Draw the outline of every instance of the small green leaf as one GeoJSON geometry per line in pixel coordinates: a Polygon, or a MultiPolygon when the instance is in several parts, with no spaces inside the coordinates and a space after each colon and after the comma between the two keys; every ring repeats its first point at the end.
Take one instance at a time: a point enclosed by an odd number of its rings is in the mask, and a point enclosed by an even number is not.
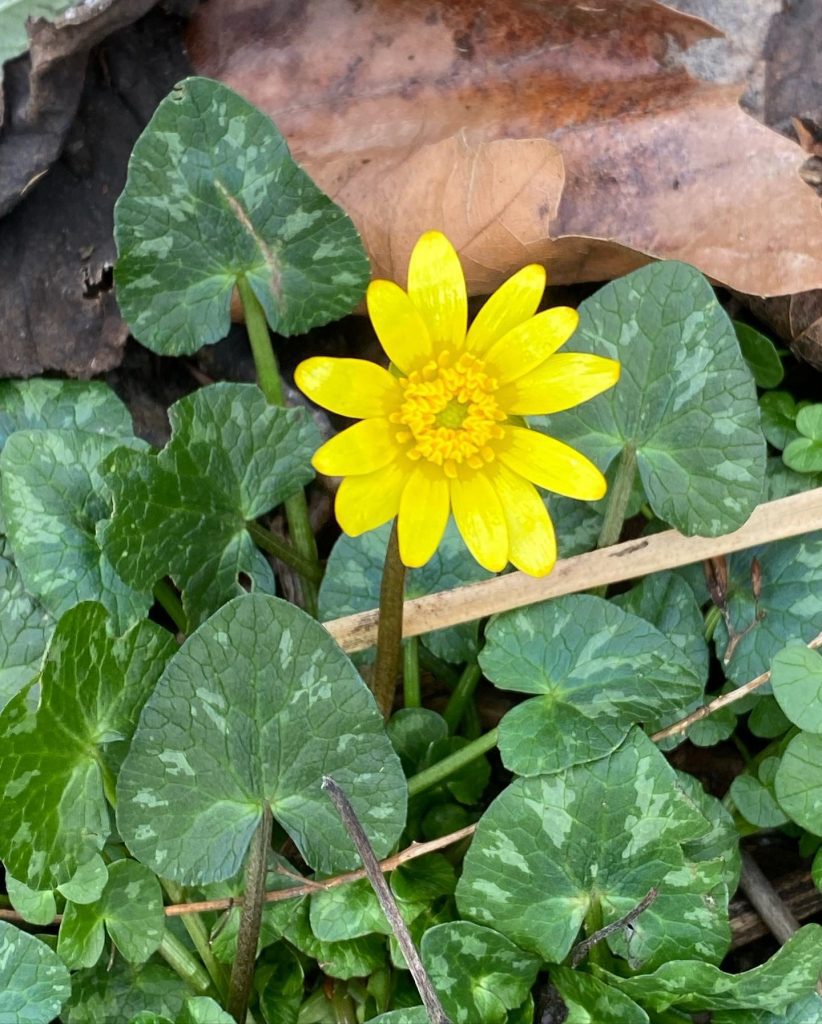
{"type": "Polygon", "coordinates": [[[393,714],[387,725],[387,733],[394,749],[400,758],[404,770],[408,776],[418,772],[432,743],[448,738],[448,727],[441,715],[429,709],[423,708],[402,708],[393,714]]]}
{"type": "Polygon", "coordinates": [[[52,923],[56,914],[56,902],[52,889],[35,890],[16,879],[7,871],[5,875],[6,890],[12,906],[26,922],[37,925],[46,925],[52,923]]]}
{"type": "Polygon", "coordinates": [[[384,965],[386,957],[385,940],[383,936],[372,934],[348,941],[325,943],[315,937],[310,927],[308,902],[302,899],[283,932],[285,939],[302,952],[322,964],[323,974],[345,980],[356,977],[366,977],[384,965]]]}
{"type": "MultiPolygon", "coordinates": [[[[390,523],[354,538],[342,534],[332,549],[320,591],[320,618],[326,620],[368,610],[378,606],[382,573],[390,530],[390,523]]],[[[433,557],[422,568],[409,570],[406,575],[405,598],[411,599],[453,587],[486,579],[493,575],[481,568],[467,550],[453,521],[449,521],[443,539],[433,557]]],[[[452,663],[463,663],[475,657],[478,649],[478,624],[474,622],[426,633],[421,639],[425,646],[437,656],[452,663]]]]}
{"type": "Polygon", "coordinates": [[[56,954],[40,940],[0,920],[0,1020],[12,1024],[49,1024],[60,1012],[71,990],[68,972],[56,954]]]}
{"type": "Polygon", "coordinates": [[[198,624],[229,599],[245,592],[237,580],[243,572],[265,591],[274,590],[271,568],[248,534],[246,523],[269,511],[313,478],[309,459],[320,441],[317,430],[305,409],[288,410],[269,405],[256,385],[223,383],[201,389],[175,403],[169,410],[172,438],[159,454],[119,448],[105,463],[101,471],[114,499],[114,514],[99,530],[103,550],[123,579],[133,587],[150,591],[158,579],[170,573],[182,590],[184,608],[192,624],[198,624]]]}
{"type": "Polygon", "coordinates": [[[753,374],[756,384],[759,388],[766,389],[777,387],[784,377],[784,369],[776,348],[771,340],[749,325],[734,320],[734,326],[742,353],[753,374]]]}
{"type": "Polygon", "coordinates": [[[812,474],[798,473],[788,468],[780,457],[768,457],[766,475],[766,487],[763,500],[772,501],[818,487],[822,487],[822,473],[812,474]]]}
{"type": "Polygon", "coordinates": [[[796,418],[796,427],[801,436],[790,441],[783,453],[783,458],[786,465],[797,472],[814,474],[822,473],[822,403],[801,408],[796,418]]]}
{"type": "Polygon", "coordinates": [[[430,902],[441,897],[453,895],[456,884],[456,876],[454,867],[444,855],[439,853],[432,853],[404,863],[391,873],[390,880],[391,888],[398,899],[404,901],[421,901],[430,902]]]}
{"type": "Polygon", "coordinates": [[[231,878],[240,869],[266,800],[310,866],[323,872],[356,867],[358,858],[331,803],[320,788],[323,775],[333,776],[349,797],[379,856],[386,856],[399,837],[405,822],[406,786],[400,763],[390,744],[372,695],[325,629],[298,608],[271,596],[251,594],[230,601],[202,625],[175,654],[146,704],[118,780],[118,824],[121,835],[134,855],[158,874],[188,884],[231,878]]]}
{"type": "Polygon", "coordinates": [[[760,696],[750,713],[748,719],[748,727],[752,734],[760,738],[773,739],[782,735],[790,728],[791,724],[774,697],[768,693],[760,696]]]}
{"type": "Polygon", "coordinates": [[[787,718],[796,725],[808,732],[822,734],[822,655],[799,642],[788,646],[776,654],[772,662],[771,684],[775,698],[787,718]]]}
{"type": "Polygon", "coordinates": [[[430,1018],[427,1012],[423,1006],[416,1006],[390,1011],[371,1019],[365,1024],[430,1024],[430,1018]]]}
{"type": "MultiPolygon", "coordinates": [[[[553,962],[561,962],[568,953],[594,900],[599,900],[604,924],[623,917],[641,901],[652,886],[658,887],[661,896],[632,926],[629,954],[632,963],[657,963],[686,951],[715,960],[723,955],[729,936],[726,911],[714,862],[688,863],[680,846],[710,832],[709,822],[677,784],[673,770],[646,735],[635,729],[619,749],[609,756],[556,774],[517,779],[493,802],[480,820],[456,891],[461,915],[496,928],[517,944],[553,962]]],[[[612,948],[620,946],[619,935],[608,940],[612,948]]]]}
{"type": "Polygon", "coordinates": [[[71,610],[58,622],[39,680],[39,703],[33,707],[37,689],[22,690],[0,714],[0,788],[5,826],[0,830],[0,857],[14,876],[39,889],[56,886],[69,881],[80,866],[105,846],[111,825],[104,789],[134,728],[141,707],[175,644],[169,633],[150,622],[141,623],[120,639],[107,636],[107,613],[100,605],[85,603],[71,610]]]}
{"type": "MultiPolygon", "coordinates": [[[[119,578],[101,549],[95,532],[97,523],[109,515],[98,467],[108,453],[126,442],[121,438],[73,430],[15,431],[5,444],[0,461],[3,485],[2,504],[8,536],[18,569],[28,592],[36,597],[55,618],[85,600],[100,600],[112,617],[114,631],[121,632],[146,615],[153,601],[147,592],[136,592],[119,578]]],[[[131,438],[127,443],[139,448],[143,443],[131,438]]]]}
{"type": "Polygon", "coordinates": [[[420,951],[423,962],[441,999],[443,1008],[454,1024],[505,1024],[508,1009],[515,1009],[527,996],[535,980],[540,964],[539,959],[520,949],[497,931],[465,921],[458,921],[435,926],[424,934],[420,951]]]}
{"type": "Polygon", "coordinates": [[[181,1012],[177,1018],[176,1024],[234,1024],[234,1018],[224,1011],[213,999],[206,997],[195,997],[187,1000],[181,1012]]]}
{"type": "Polygon", "coordinates": [[[524,776],[559,770],[609,753],[621,743],[634,723],[655,718],[668,707],[683,707],[702,693],[704,683],[689,657],[648,622],[600,598],[576,594],[498,616],[488,628],[480,663],[486,676],[500,688],[540,695],[513,708],[500,722],[499,749],[506,768],[524,776]]]}
{"type": "Polygon", "coordinates": [[[152,1011],[162,1023],[164,1017],[173,1021],[181,1011],[186,999],[195,995],[178,975],[163,963],[153,963],[136,966],[116,956],[112,967],[102,960],[91,970],[79,971],[73,974],[71,996],[61,1018],[64,1024],[101,1024],[109,1022],[129,1021],[138,1014],[152,1011]]]}
{"type": "Polygon", "coordinates": [[[155,875],[138,862],[123,859],[109,865],[107,883],[99,900],[83,905],[67,902],[58,938],[58,953],[70,968],[93,967],[102,952],[104,941],[104,925],[120,955],[132,963],[143,963],[157,950],[162,940],[165,924],[162,891],[155,875]]]}
{"type": "Polygon", "coordinates": [[[762,395],[759,401],[760,405],[762,430],[769,444],[781,451],[785,449],[792,440],[799,436],[799,432],[796,426],[796,419],[799,407],[794,399],[788,392],[778,391],[762,395]]]}
{"type": "Polygon", "coordinates": [[[773,658],[792,638],[808,642],[817,634],[822,618],[822,590],[818,585],[822,562],[822,530],[734,554],[728,558],[728,611],[732,628],[741,638],[735,644],[729,660],[725,661],[728,651],[728,631],[724,621],[720,621],[714,634],[717,652],[723,662],[727,678],[737,686],[745,683],[768,669],[773,658]],[[757,569],[754,560],[758,563],[759,595],[757,599],[754,577],[757,569]]]}
{"type": "Polygon", "coordinates": [[[366,878],[346,885],[315,893],[310,898],[309,920],[313,934],[322,942],[337,942],[353,939],[376,932],[389,935],[390,928],[372,887],[366,878]]]}
{"type": "Polygon", "coordinates": [[[101,896],[109,878],[108,869],[101,856],[95,854],[87,861],[80,865],[71,879],[57,887],[61,894],[68,900],[77,904],[87,904],[96,902],[101,896]]]}
{"type": "Polygon", "coordinates": [[[730,796],[741,815],[751,824],[759,828],[776,828],[786,823],[789,819],[777,802],[771,787],[766,786],[755,776],[744,772],[733,779],[729,792],[730,796]]]}
{"type": "Polygon", "coordinates": [[[782,756],[774,781],[775,794],[780,806],[791,819],[814,835],[822,835],[822,735],[805,732],[801,732],[790,740],[782,756]]]}
{"type": "Polygon", "coordinates": [[[265,1024],[297,1024],[304,993],[304,970],[298,955],[285,943],[280,943],[267,951],[263,960],[258,962],[255,972],[255,987],[259,995],[260,1008],[265,1024]]]}
{"type": "Polygon", "coordinates": [[[11,550],[4,537],[0,536],[0,710],[27,683],[36,675],[47,643],[53,629],[53,619],[37,600],[27,592],[11,555],[11,550]]]}
{"type": "Polygon", "coordinates": [[[178,84],[159,106],[132,150],[126,186],[115,208],[115,235],[119,256],[115,271],[118,302],[132,333],[146,346],[166,356],[190,353],[225,336],[230,326],[230,298],[238,279],[245,276],[263,308],[272,330],[285,335],[301,333],[347,314],[362,297],[369,274],[369,264],[354,225],[292,159],[280,131],[266,116],[224,85],[204,78],[188,78],[178,84]]]}
{"type": "Polygon", "coordinates": [[[649,1018],[643,1009],[618,989],[592,976],[570,968],[551,965],[550,970],[550,979],[564,1001],[568,1014],[563,1024],[649,1024],[649,1018]]]}
{"type": "Polygon", "coordinates": [[[652,264],[607,285],[580,305],[580,326],[566,348],[616,358],[624,368],[617,386],[579,407],[538,421],[548,432],[582,450],[605,471],[627,445],[637,452],[637,466],[649,503],[657,516],[686,534],[719,535],[740,527],[760,501],[764,481],[765,445],[760,427],[754,382],[740,352],[733,326],[704,277],[692,267],[673,261],[652,264]]]}
{"type": "Polygon", "coordinates": [[[737,974],[726,974],[714,965],[694,960],[675,961],[663,964],[653,973],[613,979],[622,991],[651,1010],[660,1012],[674,1006],[687,1011],[707,1011],[725,1009],[764,1009],[777,1013],[794,1000],[804,997],[813,990],[822,967],[822,926],[811,924],[801,928],[765,963],[751,970],[737,974]]]}

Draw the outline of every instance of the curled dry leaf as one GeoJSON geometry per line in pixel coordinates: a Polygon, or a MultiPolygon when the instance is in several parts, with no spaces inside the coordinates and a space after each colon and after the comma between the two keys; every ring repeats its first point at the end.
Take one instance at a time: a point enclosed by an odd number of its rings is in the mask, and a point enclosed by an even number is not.
{"type": "Polygon", "coordinates": [[[266,111],[285,133],[295,156],[324,189],[349,212],[362,233],[377,275],[402,279],[413,242],[423,229],[442,228],[461,250],[472,293],[488,292],[514,269],[531,259],[548,263],[554,283],[601,279],[629,271],[650,256],[686,259],[717,280],[754,295],[786,294],[822,286],[822,213],[818,199],[797,174],[805,157],[796,145],[759,124],[738,107],[739,88],[694,79],[682,60],[689,47],[718,33],[708,25],[649,0],[537,3],[532,0],[430,0],[376,0],[366,5],[353,0],[211,0],[195,14],[187,41],[197,72],[221,79],[266,111]]]}

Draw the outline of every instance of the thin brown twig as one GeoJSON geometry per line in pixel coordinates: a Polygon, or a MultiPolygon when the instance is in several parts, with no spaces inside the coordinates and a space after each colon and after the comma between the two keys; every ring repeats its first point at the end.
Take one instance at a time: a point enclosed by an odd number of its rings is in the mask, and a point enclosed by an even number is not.
{"type": "MultiPolygon", "coordinates": [[[[693,724],[707,717],[711,714],[741,699],[759,688],[770,680],[772,671],[768,670],[741,686],[720,696],[673,724],[653,734],[650,738],[655,742],[683,732],[693,724]]],[[[810,649],[816,649],[822,646],[822,631],[805,645],[810,649]]]]}

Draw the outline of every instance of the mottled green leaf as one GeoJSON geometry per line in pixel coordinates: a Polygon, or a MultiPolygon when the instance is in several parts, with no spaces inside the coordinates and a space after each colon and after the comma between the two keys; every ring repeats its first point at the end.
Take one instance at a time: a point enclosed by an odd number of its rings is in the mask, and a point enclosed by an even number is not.
{"type": "Polygon", "coordinates": [[[86,904],[95,902],[100,898],[107,883],[109,876],[106,864],[100,855],[96,854],[79,866],[72,878],[56,887],[66,899],[78,904],[86,904]]]}
{"type": "Polygon", "coordinates": [[[68,972],[56,954],[40,940],[0,920],[0,1020],[6,1024],[49,1024],[60,1012],[71,991],[68,972]]]}
{"type": "Polygon", "coordinates": [[[102,383],[58,380],[35,378],[28,380],[14,380],[0,381],[0,449],[12,433],[19,430],[74,429],[85,432],[128,438],[133,432],[131,417],[125,405],[108,386],[102,383]]]}
{"type": "Polygon", "coordinates": [[[448,735],[447,724],[441,715],[429,709],[423,708],[402,708],[393,714],[387,725],[387,733],[407,775],[412,775],[418,771],[432,743],[445,739],[448,735]]]}
{"type": "Polygon", "coordinates": [[[754,1011],[733,1011],[719,1012],[712,1015],[712,1024],[822,1024],[822,998],[815,991],[789,1005],[784,1011],[777,1013],[772,1013],[766,1010],[754,1011]]]}
{"type": "Polygon", "coordinates": [[[762,1009],[778,1012],[794,1000],[804,997],[813,990],[822,967],[822,926],[811,924],[800,929],[765,963],[751,970],[737,974],[726,974],[714,965],[694,960],[683,960],[662,964],[654,973],[613,980],[620,989],[650,1010],[662,1011],[674,1006],[684,1010],[697,1011],[727,1009],[762,1009]]]}
{"type": "Polygon", "coordinates": [[[750,325],[735,321],[734,326],[741,351],[753,374],[756,383],[759,388],[767,389],[777,387],[784,377],[784,370],[777,349],[771,340],[750,325]]]}
{"type": "Polygon", "coordinates": [[[319,433],[304,408],[288,410],[270,405],[256,385],[223,383],[204,388],[178,401],[169,410],[172,438],[159,454],[120,448],[105,462],[102,473],[115,501],[113,515],[99,530],[104,552],[125,581],[135,587],[150,591],[158,579],[170,573],[182,590],[184,607],[192,624],[198,624],[229,599],[244,592],[237,578],[243,572],[264,591],[273,592],[274,583],[269,563],[250,538],[245,524],[270,510],[313,478],[309,459],[319,443],[319,433]]]}
{"type": "Polygon", "coordinates": [[[39,678],[39,701],[35,707],[36,689],[21,691],[0,714],[0,784],[5,827],[0,830],[0,857],[14,875],[36,889],[50,888],[70,880],[78,868],[103,847],[112,828],[105,794],[106,778],[114,771],[134,728],[142,704],[151,689],[175,643],[169,633],[150,622],[141,623],[119,639],[107,635],[107,616],[101,605],[85,603],[69,611],[58,623],[39,678]]]}
{"type": "Polygon", "coordinates": [[[322,964],[324,975],[345,980],[355,977],[366,977],[384,964],[386,957],[385,937],[373,934],[348,941],[325,943],[315,937],[309,924],[309,909],[307,901],[302,900],[284,930],[284,937],[303,953],[322,964]]]}
{"type": "Polygon", "coordinates": [[[822,735],[805,732],[801,732],[790,740],[782,756],[774,781],[774,791],[780,806],[792,820],[813,834],[822,836],[822,735]]]}
{"type": "MultiPolygon", "coordinates": [[[[701,870],[711,861],[694,866],[687,862],[681,846],[710,832],[707,820],[677,784],[673,770],[646,735],[635,729],[619,749],[609,756],[559,773],[515,780],[485,811],[464,861],[464,871],[456,892],[461,915],[495,927],[517,944],[553,962],[561,962],[571,949],[580,927],[594,900],[599,900],[604,923],[624,917],[656,885],[660,893],[656,904],[632,924],[629,955],[632,961],[657,963],[684,951],[712,959],[721,956],[729,936],[725,909],[717,903],[716,880],[701,870]]],[[[613,948],[621,943],[618,935],[608,940],[613,948]]]]}
{"type": "MultiPolygon", "coordinates": [[[[133,591],[117,574],[101,549],[96,533],[97,523],[109,515],[98,467],[107,454],[125,442],[122,438],[74,430],[17,431],[8,438],[0,458],[3,514],[14,557],[27,591],[36,597],[55,618],[85,600],[101,601],[111,616],[115,632],[121,632],[146,615],[153,601],[148,592],[133,591]]],[[[129,439],[129,446],[143,446],[135,439],[129,439]]]]}
{"type": "Polygon", "coordinates": [[[427,1012],[423,1006],[416,1006],[394,1010],[387,1012],[369,1020],[366,1024],[430,1024],[430,1019],[427,1012]]]}
{"type": "Polygon", "coordinates": [[[796,418],[800,407],[795,400],[787,391],[775,391],[761,396],[760,403],[762,430],[769,444],[781,451],[794,439],[800,435],[796,427],[796,418]]]}
{"type": "Polygon", "coordinates": [[[364,879],[313,894],[310,898],[309,920],[313,934],[322,942],[335,942],[358,938],[376,932],[388,935],[390,928],[368,879],[364,879]]]}
{"type": "Polygon", "coordinates": [[[132,963],[143,963],[159,948],[165,925],[162,891],[155,875],[142,865],[132,860],[119,860],[108,866],[108,881],[99,900],[86,904],[67,903],[58,935],[58,953],[70,968],[93,967],[102,952],[106,929],[119,953],[132,963]]]}
{"type": "Polygon", "coordinates": [[[780,457],[774,456],[768,458],[767,462],[765,491],[763,495],[763,501],[772,501],[818,487],[822,487],[822,473],[812,474],[802,474],[788,468],[780,457]]]}
{"type": "Polygon", "coordinates": [[[822,473],[822,403],[802,407],[797,415],[795,424],[800,436],[790,441],[783,452],[784,463],[797,472],[815,474],[822,473]]]}
{"type": "Polygon", "coordinates": [[[645,1011],[626,995],[614,987],[592,976],[570,968],[552,965],[550,969],[550,979],[564,1001],[568,1013],[563,1024],[649,1024],[649,1019],[645,1011]]]}
{"type": "Polygon", "coordinates": [[[259,995],[260,1010],[266,1024],[297,1024],[301,1004],[303,1000],[304,988],[304,973],[303,966],[297,954],[285,943],[281,943],[266,952],[264,960],[258,962],[255,971],[255,987],[259,995]]]}
{"type": "MultiPolygon", "coordinates": [[[[320,619],[326,620],[378,607],[382,572],[391,524],[386,525],[355,538],[342,534],[332,549],[320,591],[320,619]]],[[[449,521],[443,539],[433,557],[422,568],[409,570],[406,575],[405,597],[409,599],[489,578],[491,574],[479,566],[467,550],[453,521],[449,521]]],[[[478,624],[474,622],[427,633],[420,638],[426,647],[443,660],[461,664],[475,657],[478,649],[478,624]]]]}
{"type": "Polygon", "coordinates": [[[608,754],[620,744],[634,723],[656,718],[668,707],[682,707],[701,694],[704,682],[689,658],[650,623],[600,598],[575,594],[498,616],[486,630],[486,644],[479,660],[486,676],[500,688],[540,695],[511,709],[500,724],[499,749],[506,767],[522,776],[554,771],[608,754]]]}
{"type": "Polygon", "coordinates": [[[131,1019],[141,1012],[151,1011],[160,1018],[175,1019],[183,1007],[185,1000],[195,995],[182,979],[165,964],[153,962],[137,967],[116,956],[112,967],[102,960],[91,970],[78,971],[72,975],[72,993],[61,1019],[66,1024],[107,1024],[131,1019]]]}
{"type": "Polygon", "coordinates": [[[234,1024],[234,1018],[224,1011],[213,999],[206,997],[195,997],[187,1000],[182,1010],[178,1016],[176,1024],[234,1024]]]}
{"type": "Polygon", "coordinates": [[[698,779],[692,775],[678,771],[677,778],[678,784],[695,804],[711,825],[711,830],[704,835],[683,844],[683,852],[689,861],[698,862],[709,860],[720,860],[724,867],[724,875],[728,891],[732,894],[737,888],[741,871],[741,856],[739,846],[739,835],[732,817],[721,801],[707,793],[698,779]]]}
{"type": "Polygon", "coordinates": [[[799,643],[794,643],[779,651],[773,659],[771,680],[774,696],[780,707],[789,720],[807,732],[822,733],[822,654],[799,643]]]}
{"type": "Polygon", "coordinates": [[[379,856],[385,856],[399,837],[405,822],[406,786],[400,763],[390,744],[372,696],[348,660],[321,625],[293,605],[267,595],[251,594],[232,600],[205,622],[175,654],[146,704],[118,781],[118,827],[131,852],[160,875],[186,883],[203,883],[231,877],[238,871],[267,800],[275,818],[288,831],[306,861],[317,870],[333,871],[356,867],[359,860],[330,801],[320,787],[323,775],[333,776],[350,798],[379,856]]]}
{"type": "Polygon", "coordinates": [[[420,951],[423,962],[440,997],[444,1010],[454,1024],[505,1024],[507,1012],[523,1002],[535,981],[540,962],[538,958],[520,949],[497,931],[465,921],[457,921],[436,926],[425,933],[420,951]]]}
{"type": "Polygon", "coordinates": [[[12,557],[10,548],[4,537],[0,536],[0,710],[27,683],[36,675],[47,643],[53,629],[53,620],[36,598],[27,592],[12,557]]]}
{"type": "Polygon", "coordinates": [[[52,922],[56,914],[56,903],[53,891],[49,889],[43,890],[35,890],[16,879],[7,871],[5,875],[5,881],[6,891],[12,906],[26,922],[38,925],[46,925],[52,922]]]}
{"type": "Polygon", "coordinates": [[[225,336],[230,326],[230,298],[237,280],[245,277],[261,304],[272,329],[285,336],[300,333],[348,313],[362,297],[369,275],[369,264],[359,237],[347,215],[317,188],[305,172],[291,159],[286,143],[275,125],[262,113],[227,87],[205,78],[188,78],[178,84],[160,105],[133,148],[126,186],[115,208],[115,235],[119,256],[115,271],[118,303],[135,337],[148,347],[165,355],[190,353],[225,336]]]}
{"type": "Polygon", "coordinates": [[[566,348],[616,358],[624,369],[616,387],[579,407],[538,421],[547,431],[587,453],[604,471],[626,446],[636,451],[639,473],[651,508],[660,518],[686,534],[719,535],[740,527],[760,500],[764,481],[765,451],[753,378],[740,352],[733,326],[704,277],[692,267],[673,261],[652,264],[607,285],[580,305],[580,327],[566,348]]]}
{"type": "Polygon", "coordinates": [[[728,612],[734,633],[743,635],[735,645],[729,660],[725,661],[728,651],[728,632],[724,621],[720,621],[714,635],[718,655],[723,659],[726,675],[734,684],[740,685],[767,670],[773,657],[792,639],[808,642],[818,633],[822,619],[822,588],[818,586],[822,564],[822,530],[733,554],[728,559],[728,612]],[[756,597],[753,576],[755,569],[754,558],[759,564],[759,598],[756,597]]]}

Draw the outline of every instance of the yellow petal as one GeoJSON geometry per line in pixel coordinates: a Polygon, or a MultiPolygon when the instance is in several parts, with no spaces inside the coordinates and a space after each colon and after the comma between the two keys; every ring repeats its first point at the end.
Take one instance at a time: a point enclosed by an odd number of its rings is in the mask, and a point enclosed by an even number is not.
{"type": "Polygon", "coordinates": [[[505,516],[497,493],[487,477],[480,472],[469,477],[450,480],[451,502],[456,524],[470,552],[480,565],[492,572],[500,572],[508,562],[508,535],[505,516]]]}
{"type": "Polygon", "coordinates": [[[370,418],[359,422],[339,433],[319,448],[312,458],[312,464],[317,471],[329,476],[365,475],[380,469],[393,459],[402,457],[399,447],[395,443],[391,424],[385,418],[370,418]]]}
{"type": "Polygon", "coordinates": [[[498,447],[498,458],[511,470],[538,485],[559,494],[581,500],[597,500],[604,496],[607,488],[605,478],[596,466],[584,456],[566,444],[533,430],[512,426],[506,428],[505,437],[498,447]]]}
{"type": "Polygon", "coordinates": [[[427,563],[435,552],[441,540],[447,524],[450,506],[448,480],[439,468],[427,465],[416,467],[407,482],[400,501],[398,525],[400,556],[403,563],[410,567],[419,567],[427,563]]]}
{"type": "Polygon", "coordinates": [[[557,553],[555,531],[545,504],[535,487],[521,476],[511,472],[497,461],[490,466],[492,483],[499,497],[506,519],[509,542],[509,557],[514,566],[530,575],[538,577],[549,574],[556,561],[557,553]]]}
{"type": "Polygon", "coordinates": [[[466,350],[479,355],[485,352],[498,340],[511,330],[532,317],[536,311],[544,291],[546,280],[546,270],[536,263],[523,268],[506,281],[493,293],[480,310],[469,329],[466,340],[466,350]]]}
{"type": "Polygon", "coordinates": [[[576,329],[580,318],[576,310],[566,307],[555,307],[538,314],[511,330],[491,346],[484,358],[489,370],[502,385],[531,371],[550,356],[569,339],[576,329]]]}
{"type": "Polygon", "coordinates": [[[405,292],[393,282],[384,280],[374,280],[368,287],[366,298],[369,315],[381,345],[393,364],[407,374],[430,359],[433,351],[430,333],[423,316],[405,292]]]}
{"type": "Polygon", "coordinates": [[[467,300],[464,276],[456,251],[444,235],[436,231],[429,231],[422,235],[412,251],[408,271],[408,295],[428,326],[435,350],[462,348],[465,341],[467,318],[467,300]]]}
{"type": "Polygon", "coordinates": [[[376,364],[365,360],[322,357],[314,357],[300,363],[295,370],[295,382],[302,392],[314,402],[339,415],[360,419],[376,416],[383,416],[394,410],[401,400],[401,390],[396,379],[385,369],[376,364]]]}
{"type": "Polygon", "coordinates": [[[496,396],[501,408],[510,414],[523,415],[540,415],[558,412],[580,404],[610,388],[618,381],[620,374],[620,364],[612,359],[580,353],[561,353],[550,357],[535,369],[501,388],[496,396]]]}
{"type": "Polygon", "coordinates": [[[394,518],[399,508],[400,498],[409,473],[402,462],[392,462],[379,470],[365,475],[345,477],[336,495],[335,508],[336,517],[343,531],[350,536],[357,536],[394,518]]]}

